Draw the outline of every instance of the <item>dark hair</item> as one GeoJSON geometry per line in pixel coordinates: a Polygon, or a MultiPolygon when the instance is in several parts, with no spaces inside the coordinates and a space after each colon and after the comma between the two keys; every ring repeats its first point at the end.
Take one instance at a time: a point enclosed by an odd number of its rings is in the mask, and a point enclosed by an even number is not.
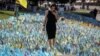
{"type": "Polygon", "coordinates": [[[49,7],[52,8],[50,7],[55,7],[55,10],[58,10],[57,6],[55,5],[57,4],[53,4],[49,7]]]}

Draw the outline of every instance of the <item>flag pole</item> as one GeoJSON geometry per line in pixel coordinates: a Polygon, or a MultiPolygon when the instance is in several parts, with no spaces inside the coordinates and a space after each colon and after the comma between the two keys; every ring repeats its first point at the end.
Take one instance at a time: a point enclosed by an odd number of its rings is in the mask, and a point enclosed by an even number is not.
{"type": "Polygon", "coordinates": [[[15,3],[15,16],[18,20],[19,12],[19,8],[17,3],[15,3]]]}
{"type": "Polygon", "coordinates": [[[15,16],[18,20],[19,12],[18,14],[19,10],[19,5],[24,6],[22,7],[27,8],[27,0],[16,0],[15,3],[15,16]]]}

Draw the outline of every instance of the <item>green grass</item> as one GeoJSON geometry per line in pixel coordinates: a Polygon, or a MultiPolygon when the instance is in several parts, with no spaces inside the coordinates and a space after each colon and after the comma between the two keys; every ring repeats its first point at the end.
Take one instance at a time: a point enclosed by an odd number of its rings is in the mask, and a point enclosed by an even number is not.
{"type": "Polygon", "coordinates": [[[71,11],[69,12],[72,13],[84,16],[89,17],[94,17],[88,12],[90,11],[86,10],[80,9],[81,10],[71,11]]]}
{"type": "Polygon", "coordinates": [[[79,12],[88,13],[89,11],[90,10],[81,9],[80,10],[76,10],[73,12],[79,12]]]}
{"type": "MultiPolygon", "coordinates": [[[[10,16],[14,16],[14,11],[12,11],[0,10],[0,19],[6,19],[10,17],[10,16]]],[[[84,10],[80,9],[82,10],[71,11],[70,13],[78,14],[81,15],[89,17],[92,17],[92,15],[90,15],[88,10],[84,10]]],[[[20,11],[20,13],[26,13],[24,11],[20,11]]],[[[67,12],[68,12],[68,11],[67,10],[67,12]]]]}
{"type": "Polygon", "coordinates": [[[0,19],[6,19],[10,17],[8,16],[14,16],[14,11],[10,11],[0,10],[0,19]]]}
{"type": "MultiPolygon", "coordinates": [[[[10,17],[10,16],[14,16],[14,11],[1,10],[0,11],[0,21],[2,19],[6,19],[10,17]]],[[[20,14],[26,13],[30,13],[29,12],[25,11],[19,11],[20,14]]]]}

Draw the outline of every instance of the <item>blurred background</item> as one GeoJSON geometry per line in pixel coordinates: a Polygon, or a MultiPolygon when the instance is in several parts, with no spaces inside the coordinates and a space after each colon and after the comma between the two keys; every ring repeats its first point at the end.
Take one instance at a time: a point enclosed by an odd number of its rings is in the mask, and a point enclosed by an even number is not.
{"type": "Polygon", "coordinates": [[[0,56],[60,56],[58,55],[63,56],[100,56],[100,0],[0,0],[0,56]],[[48,47],[46,41],[47,43],[47,37],[46,33],[42,31],[44,19],[45,12],[51,4],[52,4],[54,3],[57,5],[58,9],[58,13],[59,15],[64,17],[66,19],[64,20],[58,20],[56,26],[57,24],[56,41],[56,46],[53,48],[56,48],[56,50],[50,51],[47,50],[48,47]]]}
{"type": "MultiPolygon", "coordinates": [[[[20,4],[18,5],[17,3],[18,9],[17,10],[19,10],[21,12],[32,12],[41,11],[39,10],[45,11],[46,8],[49,4],[56,3],[59,8],[61,7],[65,10],[64,11],[68,12],[67,11],[69,12],[70,11],[74,13],[81,14],[81,15],[90,16],[90,17],[92,16],[88,13],[90,12],[94,9],[96,8],[98,11],[98,13],[96,17],[97,20],[100,20],[99,17],[100,13],[99,15],[100,11],[100,0],[27,0],[27,9],[23,8],[25,7],[20,6],[20,4]]],[[[10,12],[8,14],[10,13],[10,15],[13,15],[17,13],[11,14],[16,11],[16,4],[16,0],[0,0],[0,12],[6,13],[4,12],[6,11],[10,12]]],[[[1,16],[3,14],[1,13],[0,13],[1,16]]],[[[4,15],[7,16],[9,15],[4,15]]]]}

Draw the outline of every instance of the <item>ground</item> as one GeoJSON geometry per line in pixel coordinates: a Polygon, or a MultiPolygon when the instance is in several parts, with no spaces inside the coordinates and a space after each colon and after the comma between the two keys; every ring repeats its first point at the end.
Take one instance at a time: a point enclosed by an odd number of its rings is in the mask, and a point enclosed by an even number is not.
{"type": "MultiPolygon", "coordinates": [[[[98,56],[100,53],[100,47],[99,49],[100,43],[100,28],[99,26],[95,26],[89,23],[87,23],[83,22],[70,19],[66,18],[65,19],[64,21],[58,20],[57,25],[57,29],[56,42],[57,42],[55,47],[53,47],[57,49],[56,50],[50,51],[46,51],[45,48],[47,49],[48,47],[46,41],[47,43],[47,38],[46,33],[42,31],[43,26],[41,25],[43,25],[44,15],[42,15],[38,14],[40,13],[36,14],[25,13],[20,15],[19,16],[17,20],[16,17],[10,16],[12,17],[7,16],[9,17],[5,20],[0,20],[0,38],[1,36],[0,41],[0,56],[29,56],[29,55],[36,56],[60,56],[56,54],[63,54],[65,53],[65,55],[70,56],[79,56],[77,55],[81,56],[83,55],[87,56],[91,55],[98,56]],[[56,55],[53,54],[55,53],[56,55]]],[[[92,20],[91,18],[90,20],[92,20]]],[[[61,55],[63,56],[65,56],[63,55],[61,55]]]]}

